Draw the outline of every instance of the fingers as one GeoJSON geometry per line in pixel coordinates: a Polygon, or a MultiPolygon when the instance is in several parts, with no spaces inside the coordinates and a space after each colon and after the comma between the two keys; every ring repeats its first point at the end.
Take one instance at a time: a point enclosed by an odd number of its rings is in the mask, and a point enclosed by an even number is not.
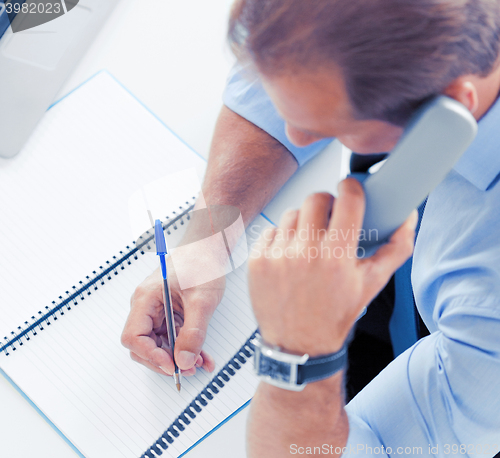
{"type": "MultiPolygon", "coordinates": [[[[151,328],[153,321],[149,316],[142,313],[141,307],[133,307],[122,335],[122,344],[130,350],[131,359],[143,365],[149,369],[161,375],[172,375],[174,371],[174,365],[170,353],[164,348],[162,348],[164,336],[157,336],[151,328]],[[144,335],[147,331],[148,335],[144,335]]],[[[196,368],[202,368],[210,372],[214,370],[215,366],[213,358],[205,352],[201,352],[201,355],[196,358],[195,364],[184,370],[181,368],[183,375],[188,376],[196,374],[196,368]]]]}
{"type": "Polygon", "coordinates": [[[161,327],[164,320],[164,316],[161,289],[161,283],[155,281],[154,274],[144,281],[135,291],[131,301],[131,309],[121,337],[122,345],[128,349],[139,359],[157,368],[162,368],[163,372],[170,373],[173,371],[173,363],[171,358],[165,350],[161,348],[161,339],[157,333],[161,327]]]}
{"type": "MultiPolygon", "coordinates": [[[[173,362],[171,368],[159,368],[145,360],[141,358],[133,352],[130,352],[131,359],[134,361],[143,365],[149,369],[161,375],[172,376],[174,369],[173,362]]],[[[196,374],[196,366],[187,371],[182,371],[182,375],[186,376],[190,376],[196,374]]]]}
{"type": "Polygon", "coordinates": [[[274,226],[265,229],[262,234],[262,240],[263,248],[267,248],[268,247],[273,243],[276,233],[276,229],[274,226]]]}
{"type": "Polygon", "coordinates": [[[166,375],[171,376],[173,372],[173,365],[172,363],[172,368],[166,368],[162,370],[162,369],[150,363],[149,361],[142,358],[135,353],[131,351],[130,356],[132,360],[143,365],[149,369],[161,375],[166,375]]]}
{"type": "MultiPolygon", "coordinates": [[[[154,334],[150,328],[148,335],[137,333],[133,326],[129,326],[128,323],[134,323],[135,317],[131,314],[122,335],[121,339],[122,345],[129,349],[137,358],[148,363],[148,367],[153,366],[165,373],[172,374],[174,369],[173,363],[169,354],[163,349],[159,347],[154,334]]],[[[138,322],[147,322],[147,317],[141,316],[136,318],[138,322]]]]}
{"type": "Polygon", "coordinates": [[[282,216],[278,227],[275,233],[275,237],[272,244],[274,246],[281,246],[282,248],[287,245],[289,240],[295,236],[298,220],[299,214],[299,210],[292,209],[284,212],[282,216]]]}
{"type": "Polygon", "coordinates": [[[346,242],[351,242],[355,234],[357,235],[359,230],[362,226],[365,209],[365,200],[363,188],[359,182],[351,177],[339,183],[339,195],[335,202],[335,209],[329,225],[329,231],[335,231],[344,235],[339,239],[337,236],[336,240],[346,242]],[[353,231],[353,237],[349,236],[349,231],[353,231]]]}
{"type": "Polygon", "coordinates": [[[361,260],[360,264],[367,270],[369,274],[375,281],[371,283],[385,284],[396,270],[412,255],[414,246],[416,226],[418,222],[418,213],[415,209],[410,216],[405,222],[391,237],[388,243],[379,248],[373,256],[361,260]]]}
{"type": "Polygon", "coordinates": [[[265,251],[272,243],[274,239],[276,233],[276,229],[274,226],[265,229],[260,235],[255,243],[252,247],[252,251],[253,255],[252,256],[257,258],[261,256],[265,251]]]}
{"type": "MultiPolygon", "coordinates": [[[[122,345],[129,349],[131,358],[156,373],[171,375],[174,371],[174,365],[166,333],[165,315],[163,300],[163,282],[159,269],[137,287],[131,299],[131,309],[121,337],[122,345]]],[[[223,294],[223,287],[197,288],[189,289],[183,292],[179,288],[174,281],[171,289],[176,324],[177,338],[175,348],[175,360],[184,375],[194,375],[197,368],[202,368],[208,371],[214,371],[215,363],[212,357],[201,349],[205,339],[208,325],[213,313],[223,294]]]]}
{"type": "Polygon", "coordinates": [[[200,367],[209,372],[213,372],[215,368],[215,362],[212,356],[207,353],[208,352],[202,351],[200,355],[200,356],[202,360],[200,367]]]}
{"type": "Polygon", "coordinates": [[[287,230],[296,229],[297,227],[299,212],[298,210],[293,209],[285,212],[284,212],[282,216],[279,224],[279,228],[285,231],[287,230]]]}
{"type": "MultiPolygon", "coordinates": [[[[203,295],[190,298],[190,304],[185,307],[184,323],[181,328],[175,344],[175,361],[181,370],[187,370],[195,366],[201,353],[206,336],[207,328],[214,311],[214,307],[205,303],[203,295]]],[[[205,359],[202,354],[202,364],[209,368],[213,366],[213,361],[205,354],[205,359]]]]}
{"type": "MultiPolygon", "coordinates": [[[[189,327],[188,321],[181,329],[175,345],[175,359],[177,364],[181,370],[187,370],[195,366],[198,361],[206,335],[206,327],[197,328],[195,324],[189,327]]],[[[200,362],[203,363],[203,358],[200,362]]]]}
{"type": "Polygon", "coordinates": [[[333,196],[328,193],[317,193],[309,196],[303,204],[298,217],[297,230],[306,230],[308,234],[308,240],[313,240],[314,231],[321,229],[325,229],[328,225],[333,203],[333,196]]]}
{"type": "Polygon", "coordinates": [[[318,239],[315,233],[317,230],[326,228],[331,215],[334,200],[333,196],[327,193],[317,193],[309,196],[305,201],[300,211],[298,210],[290,210],[285,212],[282,216],[278,228],[268,228],[264,230],[259,238],[252,248],[253,257],[260,258],[271,245],[276,244],[287,244],[288,241],[293,238],[297,230],[304,230],[308,233],[306,240],[314,240],[318,239]]]}

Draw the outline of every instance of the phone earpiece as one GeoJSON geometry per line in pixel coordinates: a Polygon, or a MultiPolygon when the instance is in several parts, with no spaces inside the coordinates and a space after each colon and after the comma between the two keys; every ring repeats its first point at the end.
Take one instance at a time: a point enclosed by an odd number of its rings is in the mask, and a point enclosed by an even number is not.
{"type": "Polygon", "coordinates": [[[445,177],[474,140],[478,130],[477,122],[469,111],[460,103],[446,96],[438,96],[425,104],[413,115],[402,137],[379,170],[372,174],[352,174],[363,186],[366,197],[366,208],[363,226],[363,232],[360,236],[358,255],[362,257],[371,256],[380,246],[388,241],[393,232],[403,224],[413,210],[419,206],[429,194],[445,177]]]}

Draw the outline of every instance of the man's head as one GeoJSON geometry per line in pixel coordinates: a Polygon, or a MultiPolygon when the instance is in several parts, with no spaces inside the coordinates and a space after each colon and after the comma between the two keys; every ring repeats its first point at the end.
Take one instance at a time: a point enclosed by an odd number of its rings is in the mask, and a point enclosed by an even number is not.
{"type": "Polygon", "coordinates": [[[233,49],[240,60],[251,64],[261,76],[266,89],[286,121],[290,139],[298,144],[305,144],[324,136],[334,136],[353,140],[353,147],[360,152],[374,152],[386,150],[395,142],[377,142],[377,138],[397,139],[413,111],[426,100],[449,89],[465,92],[455,84],[467,74],[479,79],[493,72],[500,53],[500,0],[238,0],[231,14],[229,37],[233,49]],[[359,131],[367,134],[359,138],[359,131]]]}

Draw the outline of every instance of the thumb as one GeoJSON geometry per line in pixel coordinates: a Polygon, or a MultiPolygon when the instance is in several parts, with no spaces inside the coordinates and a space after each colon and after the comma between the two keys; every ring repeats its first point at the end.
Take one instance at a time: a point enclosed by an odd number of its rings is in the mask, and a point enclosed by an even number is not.
{"type": "Polygon", "coordinates": [[[185,312],[184,323],[179,332],[175,345],[175,360],[178,366],[182,370],[188,370],[194,366],[201,352],[206,336],[208,325],[212,315],[213,311],[203,308],[188,308],[185,312]]]}

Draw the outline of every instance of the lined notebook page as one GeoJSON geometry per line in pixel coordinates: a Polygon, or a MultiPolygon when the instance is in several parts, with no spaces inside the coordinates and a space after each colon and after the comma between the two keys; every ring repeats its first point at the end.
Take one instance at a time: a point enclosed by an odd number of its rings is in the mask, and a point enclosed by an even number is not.
{"type": "MultiPolygon", "coordinates": [[[[183,143],[107,73],[100,73],[49,110],[21,153],[12,159],[0,159],[0,337],[0,342],[26,320],[48,306],[61,295],[115,255],[134,239],[130,226],[128,208],[129,197],[143,185],[172,173],[194,167],[202,174],[206,163],[183,143]]],[[[178,195],[179,205],[192,196],[178,195]]],[[[162,219],[168,214],[155,216],[162,219]]]]}
{"type": "MultiPolygon", "coordinates": [[[[141,185],[171,173],[193,167],[202,173],[206,164],[164,126],[108,74],[100,73],[49,111],[22,152],[12,160],[0,160],[0,213],[5,224],[0,225],[0,279],[0,340],[67,292],[130,243],[131,235],[128,218],[128,199],[141,185]]],[[[129,309],[130,296],[137,285],[158,266],[156,256],[146,253],[74,307],[10,355],[0,354],[0,366],[87,458],[110,456],[137,457],[149,447],[209,381],[211,376],[200,371],[197,376],[184,380],[182,394],[178,395],[170,378],[158,375],[131,361],[119,340],[129,309]]],[[[212,320],[205,347],[215,358],[218,371],[256,328],[246,290],[246,274],[244,266],[229,275],[226,294],[212,320]]],[[[257,382],[247,362],[167,451],[166,456],[177,456],[248,400],[253,393],[257,382]]],[[[176,196],[180,205],[190,198],[184,194],[176,196]]],[[[259,227],[268,224],[259,217],[259,227]]]]}
{"type": "MultiPolygon", "coordinates": [[[[120,457],[138,457],[157,439],[214,376],[199,370],[196,376],[183,378],[182,391],[178,394],[171,378],[159,375],[132,361],[120,343],[120,335],[129,311],[128,301],[136,285],[158,265],[154,255],[146,253],[123,270],[57,320],[10,355],[0,357],[1,367],[78,449],[88,458],[107,456],[120,457]]],[[[224,298],[213,316],[204,348],[215,357],[217,372],[229,360],[257,327],[249,304],[246,280],[246,268],[242,267],[229,274],[224,298]]],[[[251,398],[259,382],[252,371],[252,363],[248,361],[208,404],[165,452],[166,456],[177,457],[251,398]]]]}

